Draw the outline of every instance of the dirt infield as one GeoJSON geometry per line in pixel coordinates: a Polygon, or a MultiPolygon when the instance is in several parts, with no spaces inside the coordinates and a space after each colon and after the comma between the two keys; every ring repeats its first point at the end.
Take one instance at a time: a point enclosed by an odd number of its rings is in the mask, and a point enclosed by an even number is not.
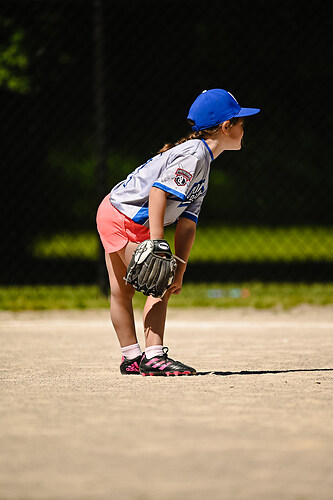
{"type": "Polygon", "coordinates": [[[171,356],[197,368],[200,375],[193,377],[163,378],[119,375],[119,350],[107,311],[24,313],[0,313],[1,370],[0,449],[0,500],[164,500],[172,498],[187,500],[217,499],[236,500],[310,500],[331,499],[333,488],[333,356],[333,307],[315,308],[301,307],[290,312],[241,310],[169,310],[166,341],[171,356]]]}

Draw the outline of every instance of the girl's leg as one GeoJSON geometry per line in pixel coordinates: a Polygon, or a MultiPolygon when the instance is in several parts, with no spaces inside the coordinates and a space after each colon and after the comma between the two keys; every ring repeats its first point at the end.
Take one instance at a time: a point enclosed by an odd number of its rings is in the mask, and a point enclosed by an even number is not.
{"type": "MultiPolygon", "coordinates": [[[[146,347],[149,347],[157,345],[163,345],[164,333],[168,301],[172,293],[168,292],[167,291],[162,299],[158,299],[148,295],[145,305],[143,315],[144,328],[146,343],[146,347]]],[[[134,292],[133,286],[125,285],[123,278],[126,274],[126,270],[137,244],[130,242],[117,253],[110,254],[114,263],[111,262],[112,266],[117,265],[117,269],[120,268],[115,281],[118,283],[115,290],[122,289],[126,292],[129,287],[131,289],[130,300],[132,315],[133,318],[132,299],[134,292]]],[[[115,314],[115,319],[117,326],[118,312],[119,308],[115,306],[116,312],[113,314],[112,300],[113,296],[111,290],[111,317],[115,314]]],[[[135,334],[135,341],[133,337],[133,342],[129,342],[123,345],[129,345],[132,343],[137,342],[135,334]]],[[[113,274],[111,271],[110,284],[112,290],[111,278],[114,282],[113,274]]],[[[113,323],[116,331],[117,331],[114,321],[113,323]]],[[[134,317],[133,319],[133,324],[134,326],[134,317]]],[[[135,327],[133,326],[134,330],[135,333],[135,327]]],[[[120,341],[119,334],[118,337],[120,341]]]]}
{"type": "Polygon", "coordinates": [[[159,345],[163,345],[164,334],[166,317],[168,301],[170,297],[170,293],[166,292],[162,299],[158,299],[148,295],[145,305],[143,315],[144,331],[145,333],[146,347],[150,347],[159,345]]]}
{"type": "Polygon", "coordinates": [[[137,343],[137,338],[136,334],[132,302],[135,290],[132,286],[128,284],[126,285],[123,278],[126,274],[126,266],[118,253],[105,254],[106,263],[109,276],[111,293],[111,298],[110,307],[112,323],[116,332],[121,347],[132,345],[137,343]]]}
{"type": "Polygon", "coordinates": [[[155,299],[149,296],[147,299],[144,310],[144,325],[146,341],[146,347],[145,354],[141,360],[140,365],[140,372],[142,376],[153,375],[161,376],[180,375],[193,375],[197,373],[195,369],[180,362],[172,359],[168,357],[168,350],[163,350],[163,341],[167,307],[168,301],[172,292],[167,292],[162,299],[155,299]]]}

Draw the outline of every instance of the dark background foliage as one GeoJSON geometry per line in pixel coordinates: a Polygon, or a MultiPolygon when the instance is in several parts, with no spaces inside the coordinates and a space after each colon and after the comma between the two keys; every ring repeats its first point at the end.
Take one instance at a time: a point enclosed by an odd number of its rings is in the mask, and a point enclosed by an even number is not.
{"type": "Polygon", "coordinates": [[[267,2],[262,0],[227,2],[212,0],[207,3],[183,1],[49,1],[0,1],[1,35],[0,90],[2,161],[2,216],[4,223],[1,257],[8,269],[19,258],[29,260],[31,241],[38,235],[64,231],[95,230],[95,213],[102,191],[107,192],[137,166],[156,153],[165,141],[176,140],[188,132],[186,117],[191,103],[202,90],[217,87],[231,91],[243,106],[260,107],[262,113],[246,121],[245,145],[240,152],[226,152],[213,162],[209,191],[201,215],[200,223],[287,225],[332,225],[332,173],[330,149],[331,65],[329,61],[329,3],[324,1],[315,6],[308,2],[288,0],[267,2]],[[107,177],[101,187],[96,170],[96,92],[102,83],[107,177]],[[96,82],[96,8],[103,9],[103,31],[100,41],[103,46],[102,74],[96,82]]]}

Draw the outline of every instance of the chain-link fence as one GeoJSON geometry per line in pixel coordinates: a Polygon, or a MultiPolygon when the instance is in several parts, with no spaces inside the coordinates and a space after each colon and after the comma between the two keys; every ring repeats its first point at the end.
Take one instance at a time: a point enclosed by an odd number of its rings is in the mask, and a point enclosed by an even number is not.
{"type": "Polygon", "coordinates": [[[0,42],[2,211],[2,235],[1,250],[2,284],[41,283],[92,283],[105,278],[105,272],[98,278],[99,245],[95,227],[96,207],[112,186],[153,155],[165,142],[183,137],[188,131],[186,116],[191,103],[203,89],[220,87],[231,91],[243,106],[261,107],[261,113],[246,122],[245,141],[241,151],[224,153],[212,163],[209,189],[202,210],[187,275],[189,281],[197,279],[223,281],[268,280],[328,281],[333,279],[333,200],[329,126],[330,122],[329,3],[321,1],[314,10],[311,3],[289,0],[269,2],[261,0],[231,2],[147,1],[57,1],[0,1],[1,38],[0,42]]]}

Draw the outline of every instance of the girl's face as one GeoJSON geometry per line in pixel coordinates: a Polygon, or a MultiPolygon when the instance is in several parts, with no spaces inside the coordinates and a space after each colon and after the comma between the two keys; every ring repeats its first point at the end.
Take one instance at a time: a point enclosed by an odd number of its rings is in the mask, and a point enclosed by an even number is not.
{"type": "Polygon", "coordinates": [[[244,133],[244,119],[240,118],[235,124],[232,124],[228,121],[223,123],[222,126],[223,137],[224,147],[225,150],[237,150],[241,149],[242,144],[242,140],[244,133]]]}

